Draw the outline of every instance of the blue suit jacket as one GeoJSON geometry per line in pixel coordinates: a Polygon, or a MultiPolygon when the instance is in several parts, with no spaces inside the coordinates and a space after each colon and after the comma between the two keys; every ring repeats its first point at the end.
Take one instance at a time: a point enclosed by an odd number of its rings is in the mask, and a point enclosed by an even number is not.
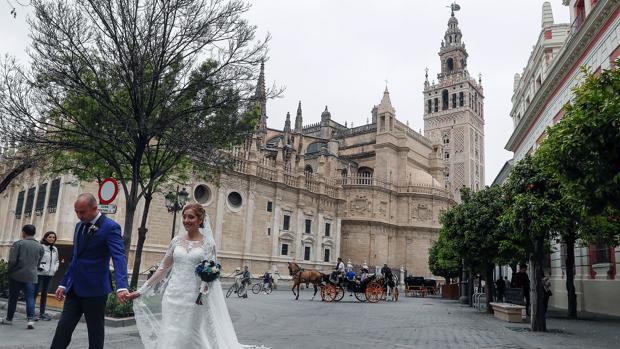
{"type": "Polygon", "coordinates": [[[80,222],[76,224],[73,243],[73,256],[60,285],[65,287],[65,295],[72,291],[77,297],[94,297],[105,296],[112,291],[110,279],[109,262],[111,257],[114,266],[117,289],[128,288],[127,279],[127,265],[120,225],[103,214],[96,224],[100,227],[92,234],[84,233],[81,239],[78,235],[84,223],[80,222]]]}

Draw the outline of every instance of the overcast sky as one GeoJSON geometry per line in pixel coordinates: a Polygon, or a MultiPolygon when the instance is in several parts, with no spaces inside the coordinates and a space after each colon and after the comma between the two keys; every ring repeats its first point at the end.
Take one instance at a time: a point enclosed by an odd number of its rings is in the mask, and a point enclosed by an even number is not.
{"type": "MultiPolygon", "coordinates": [[[[292,113],[293,123],[298,101],[302,102],[304,124],[320,122],[320,115],[327,104],[334,120],[344,124],[357,126],[367,123],[372,107],[380,102],[386,81],[397,118],[416,130],[423,129],[423,107],[422,94],[425,68],[429,67],[429,79],[435,79],[440,67],[437,53],[450,16],[449,1],[427,0],[255,0],[248,16],[249,21],[257,25],[260,35],[271,34],[269,60],[266,64],[267,85],[275,84],[287,88],[283,97],[268,102],[268,127],[282,129],[287,111],[292,113]]],[[[522,71],[541,30],[542,0],[460,0],[461,10],[456,13],[469,56],[468,65],[470,75],[477,77],[481,72],[485,96],[486,184],[491,183],[507,159],[513,155],[503,149],[513,129],[509,115],[514,74],[522,71]]],[[[12,17],[8,1],[16,5],[15,0],[0,0],[0,54],[12,54],[25,61],[25,50],[28,44],[26,18],[30,9],[17,6],[17,18],[12,17]]],[[[569,22],[568,8],[562,5],[562,0],[550,0],[556,22],[569,22]]]]}

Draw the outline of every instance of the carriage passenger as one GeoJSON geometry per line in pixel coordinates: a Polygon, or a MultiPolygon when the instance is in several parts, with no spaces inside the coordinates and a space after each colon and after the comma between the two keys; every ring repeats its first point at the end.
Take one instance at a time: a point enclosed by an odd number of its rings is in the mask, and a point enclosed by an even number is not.
{"type": "Polygon", "coordinates": [[[360,283],[363,283],[368,276],[369,271],[368,268],[362,268],[362,271],[360,277],[360,283]]]}
{"type": "Polygon", "coordinates": [[[351,270],[346,273],[346,277],[348,281],[353,281],[356,277],[356,273],[352,270],[351,270]]]}

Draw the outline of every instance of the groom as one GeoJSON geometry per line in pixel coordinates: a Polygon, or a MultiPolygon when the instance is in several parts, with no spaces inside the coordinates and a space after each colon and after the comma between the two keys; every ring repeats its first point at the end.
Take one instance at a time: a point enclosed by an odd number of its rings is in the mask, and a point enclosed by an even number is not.
{"type": "Polygon", "coordinates": [[[75,211],[80,221],[76,226],[74,233],[73,246],[73,255],[65,275],[55,293],[58,300],[65,299],[63,310],[50,349],[65,349],[71,341],[72,333],[83,314],[86,319],[90,349],[101,349],[104,345],[104,318],[107,296],[112,291],[110,279],[109,262],[111,257],[114,265],[118,298],[120,302],[125,303],[127,295],[127,267],[120,227],[117,223],[99,212],[96,199],[92,194],[86,193],[79,195],[74,205],[75,211]]]}

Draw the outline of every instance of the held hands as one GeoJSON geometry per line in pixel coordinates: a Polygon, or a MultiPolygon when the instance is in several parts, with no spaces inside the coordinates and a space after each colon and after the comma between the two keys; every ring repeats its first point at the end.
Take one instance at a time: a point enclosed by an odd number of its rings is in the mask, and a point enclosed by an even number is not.
{"type": "Polygon", "coordinates": [[[58,287],[55,293],[55,296],[56,300],[61,301],[65,298],[65,289],[62,287],[58,287]]]}
{"type": "Polygon", "coordinates": [[[129,293],[125,296],[125,301],[130,301],[139,298],[141,296],[140,292],[136,291],[129,293]]]}
{"type": "Polygon", "coordinates": [[[120,303],[124,304],[129,300],[128,297],[130,294],[128,291],[124,290],[117,292],[117,296],[120,303]]]}

